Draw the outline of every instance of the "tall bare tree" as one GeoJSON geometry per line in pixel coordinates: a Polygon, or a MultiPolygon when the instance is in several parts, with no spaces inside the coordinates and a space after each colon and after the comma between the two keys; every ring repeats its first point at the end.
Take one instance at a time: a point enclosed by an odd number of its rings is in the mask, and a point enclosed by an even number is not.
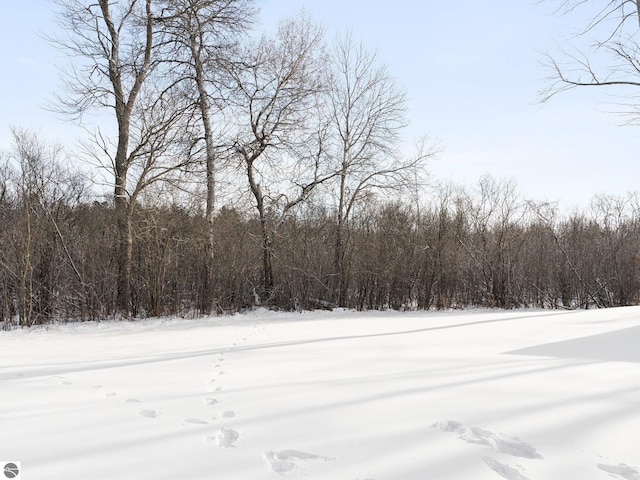
{"type": "Polygon", "coordinates": [[[241,160],[251,194],[254,199],[261,227],[263,266],[262,289],[267,296],[272,295],[274,286],[273,261],[274,233],[290,210],[305,200],[317,186],[334,176],[325,169],[323,146],[325,129],[317,127],[319,95],[325,87],[326,62],[322,29],[303,14],[298,17],[283,21],[275,37],[262,37],[260,41],[245,48],[242,53],[242,62],[230,72],[236,87],[235,108],[237,132],[233,142],[235,151],[241,160]],[[282,182],[289,184],[289,189],[283,187],[282,182]]]}
{"type": "Polygon", "coordinates": [[[337,277],[337,302],[342,305],[345,300],[346,286],[345,237],[348,221],[358,203],[377,190],[388,188],[397,188],[408,183],[416,171],[432,153],[431,148],[425,146],[415,158],[407,159],[401,157],[397,151],[400,132],[406,125],[406,97],[389,73],[386,66],[379,64],[375,53],[368,50],[363,44],[354,42],[350,33],[337,38],[332,55],[332,77],[330,93],[332,132],[337,140],[334,153],[338,176],[334,265],[337,277]]]}
{"type": "Polygon", "coordinates": [[[95,146],[91,151],[98,154],[96,161],[111,171],[113,178],[113,193],[118,233],[116,256],[118,267],[117,305],[120,313],[128,317],[131,311],[131,263],[133,235],[131,218],[137,196],[141,189],[182,165],[181,159],[171,165],[162,162],[180,139],[174,128],[178,124],[184,109],[178,97],[169,95],[172,91],[165,75],[157,70],[166,62],[156,49],[164,44],[163,33],[156,28],[156,0],[100,0],[93,2],[86,0],[56,0],[61,9],[59,19],[66,36],[53,41],[78,60],[66,70],[65,91],[57,97],[59,110],[79,120],[85,112],[95,109],[109,109],[115,117],[116,130],[114,135],[100,131],[94,136],[95,146]]]}
{"type": "Polygon", "coordinates": [[[216,198],[216,168],[219,162],[221,140],[219,132],[223,126],[215,126],[214,122],[226,105],[225,83],[222,77],[223,65],[230,61],[230,54],[235,48],[241,35],[245,33],[252,23],[255,12],[252,0],[162,0],[161,15],[158,19],[167,35],[167,57],[172,65],[170,72],[176,83],[183,85],[200,126],[193,145],[194,155],[203,150],[206,175],[206,201],[205,218],[207,225],[207,249],[201,310],[206,313],[211,312],[213,299],[211,293],[212,272],[214,261],[214,217],[216,198]]]}

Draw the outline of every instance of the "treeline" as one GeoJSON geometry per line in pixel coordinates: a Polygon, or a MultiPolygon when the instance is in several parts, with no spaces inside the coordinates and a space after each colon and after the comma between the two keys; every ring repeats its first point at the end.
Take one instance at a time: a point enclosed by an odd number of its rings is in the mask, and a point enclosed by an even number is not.
{"type": "MultiPolygon", "coordinates": [[[[477,307],[589,308],[636,304],[640,296],[640,198],[633,194],[623,198],[597,197],[588,211],[561,216],[555,206],[522,200],[512,183],[483,178],[475,189],[434,188],[431,198],[363,203],[342,232],[341,261],[336,264],[337,219],[318,195],[282,220],[272,245],[272,288],[265,289],[261,219],[249,208],[223,207],[214,215],[213,272],[206,267],[211,232],[203,210],[172,198],[167,192],[149,197],[134,210],[130,307],[133,317],[211,313],[230,313],[257,306],[291,310],[341,307],[359,309],[439,309],[477,307]]],[[[0,192],[0,313],[4,327],[55,322],[110,319],[119,316],[117,284],[118,272],[117,216],[112,203],[87,200],[90,193],[85,181],[54,163],[25,162],[19,170],[5,161],[0,192]]]]}

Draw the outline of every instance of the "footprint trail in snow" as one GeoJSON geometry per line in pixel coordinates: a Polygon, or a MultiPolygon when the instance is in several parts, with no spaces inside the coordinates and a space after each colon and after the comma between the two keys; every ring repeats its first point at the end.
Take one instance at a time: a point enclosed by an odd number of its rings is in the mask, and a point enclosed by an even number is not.
{"type": "Polygon", "coordinates": [[[486,429],[478,427],[467,427],[456,421],[448,420],[433,425],[442,431],[458,433],[460,439],[468,443],[473,444],[486,445],[505,454],[517,457],[532,459],[543,459],[533,446],[522,441],[516,437],[509,436],[486,429]]]}
{"type": "Polygon", "coordinates": [[[228,448],[233,447],[240,437],[240,433],[232,428],[223,427],[217,431],[214,435],[207,436],[204,441],[210,442],[214,442],[219,447],[224,448],[228,448]]]}
{"type": "Polygon", "coordinates": [[[184,420],[185,425],[186,424],[206,425],[208,424],[208,422],[197,418],[188,418],[184,420]]]}
{"type": "MultiPolygon", "coordinates": [[[[466,426],[459,422],[451,420],[446,420],[435,424],[432,426],[443,432],[458,433],[458,438],[470,444],[484,445],[489,447],[496,452],[515,457],[527,459],[544,459],[533,446],[520,440],[519,438],[492,431],[488,429],[479,427],[466,426]]],[[[525,474],[526,468],[520,464],[512,465],[487,456],[483,458],[484,463],[492,470],[503,478],[510,480],[530,480],[525,474]]]]}
{"type": "Polygon", "coordinates": [[[157,410],[141,410],[137,413],[142,416],[147,418],[154,419],[159,417],[162,416],[162,412],[161,412],[157,410]]]}
{"type": "Polygon", "coordinates": [[[504,463],[490,457],[484,457],[483,460],[488,467],[502,477],[508,480],[529,480],[522,472],[522,466],[512,466],[506,463],[504,463]]]}
{"type": "Polygon", "coordinates": [[[286,473],[298,468],[301,461],[329,461],[334,460],[333,458],[312,454],[295,450],[284,450],[280,451],[267,451],[263,453],[263,457],[269,469],[276,473],[286,473]]]}
{"type": "MultiPolygon", "coordinates": [[[[235,448],[235,445],[241,437],[242,433],[226,425],[221,427],[213,434],[204,438],[205,442],[213,442],[217,446],[221,448],[235,448]]],[[[219,393],[223,390],[217,383],[221,377],[228,372],[225,370],[221,370],[222,363],[225,359],[223,353],[220,353],[214,362],[208,365],[216,371],[215,376],[219,378],[211,378],[205,383],[207,384],[206,393],[212,394],[219,393]]],[[[231,410],[227,410],[212,417],[214,422],[217,420],[229,420],[236,416],[235,412],[231,410]]],[[[214,406],[220,403],[218,399],[211,396],[206,396],[202,402],[206,406],[214,406]]],[[[189,420],[200,420],[198,419],[188,419],[184,422],[191,423],[200,423],[200,421],[196,422],[189,422],[189,420]]],[[[229,351],[234,350],[231,347],[229,351]]]]}
{"type": "Polygon", "coordinates": [[[625,464],[613,465],[602,464],[598,464],[597,468],[608,473],[615,478],[620,478],[626,480],[640,480],[640,471],[636,468],[625,464]]]}

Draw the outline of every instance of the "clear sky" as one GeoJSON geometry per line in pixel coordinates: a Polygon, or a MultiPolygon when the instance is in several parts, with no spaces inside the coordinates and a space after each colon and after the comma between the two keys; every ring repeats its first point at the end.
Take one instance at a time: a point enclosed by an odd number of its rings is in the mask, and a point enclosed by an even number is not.
{"type": "MultiPolygon", "coordinates": [[[[559,201],[567,209],[586,206],[593,195],[601,193],[620,195],[639,189],[640,167],[635,150],[638,127],[621,126],[624,119],[613,113],[611,91],[590,89],[562,94],[544,105],[539,105],[537,93],[545,86],[542,52],[556,53],[564,38],[580,28],[580,19],[556,15],[553,0],[541,3],[535,0],[447,1],[410,0],[257,0],[261,13],[262,29],[272,29],[279,19],[303,8],[325,26],[329,39],[338,31],[350,29],[355,37],[375,49],[408,94],[411,124],[405,135],[407,146],[424,133],[436,138],[443,147],[442,153],[430,163],[429,169],[434,179],[473,186],[482,174],[514,180],[525,197],[541,200],[559,201]]],[[[60,55],[37,34],[55,31],[55,26],[50,0],[0,1],[0,149],[8,146],[10,125],[41,131],[48,139],[72,146],[83,133],[77,127],[43,108],[60,84],[56,64],[60,64],[60,55]]]]}

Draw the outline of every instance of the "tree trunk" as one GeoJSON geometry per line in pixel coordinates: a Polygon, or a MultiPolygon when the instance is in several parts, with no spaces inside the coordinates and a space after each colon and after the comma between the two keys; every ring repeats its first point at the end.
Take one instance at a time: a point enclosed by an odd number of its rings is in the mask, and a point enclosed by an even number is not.
{"type": "Polygon", "coordinates": [[[270,237],[266,223],[266,218],[261,218],[262,238],[263,262],[263,285],[264,293],[269,297],[273,291],[274,285],[274,278],[272,262],[273,252],[273,247],[271,237],[270,237]]]}
{"type": "Polygon", "coordinates": [[[264,205],[264,201],[261,190],[260,185],[256,185],[256,190],[255,190],[258,209],[260,220],[262,239],[263,267],[263,293],[269,298],[274,288],[274,278],[272,262],[273,250],[272,240],[269,231],[267,223],[267,217],[264,205]]]}
{"type": "Polygon", "coordinates": [[[336,289],[335,294],[337,305],[344,308],[346,300],[346,276],[344,260],[344,239],[345,217],[346,179],[346,165],[343,165],[343,171],[340,176],[340,188],[337,215],[334,256],[334,267],[336,278],[336,289]]]}
{"type": "Polygon", "coordinates": [[[31,259],[31,222],[30,205],[25,203],[24,209],[25,221],[25,231],[22,248],[22,252],[20,264],[20,274],[18,284],[18,294],[19,324],[22,326],[31,326],[33,321],[32,300],[32,293],[31,274],[32,270],[31,259]]]}
{"type": "Polygon", "coordinates": [[[247,167],[247,175],[250,187],[256,201],[256,207],[258,211],[261,228],[263,265],[263,293],[268,299],[271,295],[274,287],[274,278],[272,262],[273,250],[272,240],[268,227],[268,220],[261,188],[260,184],[256,183],[254,175],[253,162],[260,155],[254,153],[252,157],[245,154],[245,160],[247,167]]]}
{"type": "Polygon", "coordinates": [[[118,237],[116,248],[116,258],[118,270],[117,298],[116,305],[118,312],[125,317],[129,317],[131,310],[131,283],[132,261],[132,222],[129,202],[126,193],[126,175],[116,175],[115,198],[116,224],[118,237]]]}
{"type": "Polygon", "coordinates": [[[196,47],[192,44],[196,69],[196,81],[198,90],[200,111],[202,119],[206,149],[206,181],[207,189],[205,218],[207,231],[206,235],[204,279],[201,303],[201,313],[210,314],[213,307],[213,272],[215,260],[215,240],[214,217],[216,185],[215,180],[215,163],[216,157],[210,115],[210,104],[204,81],[204,73],[202,64],[194,52],[196,47]]]}
{"type": "Polygon", "coordinates": [[[129,318],[131,311],[132,232],[132,217],[134,205],[130,203],[129,195],[127,191],[127,173],[130,166],[128,154],[130,135],[130,121],[137,97],[150,70],[153,41],[153,25],[152,0],[145,0],[145,40],[142,63],[135,65],[128,96],[125,93],[125,86],[129,83],[122,78],[128,67],[121,64],[120,28],[114,25],[110,11],[111,5],[108,0],[98,0],[111,43],[111,50],[105,55],[109,62],[109,77],[115,98],[115,112],[118,128],[118,142],[114,162],[114,174],[115,178],[114,199],[118,237],[116,254],[118,270],[117,303],[116,307],[121,315],[129,318]]]}

